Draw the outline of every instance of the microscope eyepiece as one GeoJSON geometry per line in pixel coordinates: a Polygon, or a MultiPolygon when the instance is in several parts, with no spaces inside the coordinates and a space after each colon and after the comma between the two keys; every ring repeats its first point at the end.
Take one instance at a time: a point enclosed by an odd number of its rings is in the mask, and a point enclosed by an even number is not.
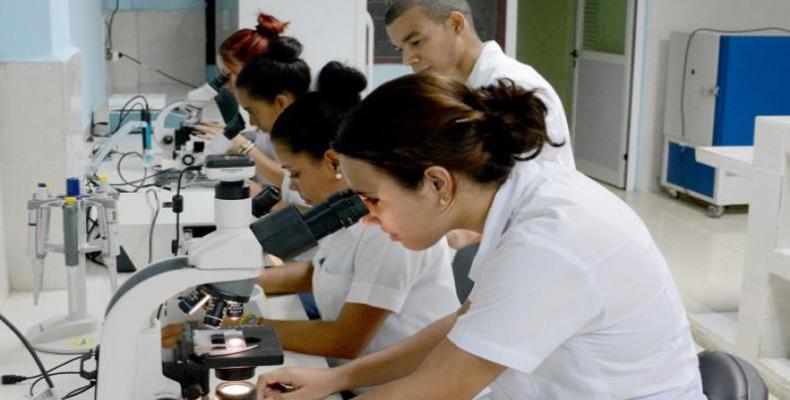
{"type": "Polygon", "coordinates": [[[272,186],[266,186],[263,190],[256,195],[252,200],[252,213],[257,219],[270,212],[273,206],[277,204],[282,198],[281,193],[278,189],[272,186]]]}
{"type": "Polygon", "coordinates": [[[218,92],[227,82],[229,82],[230,78],[229,76],[224,74],[219,75],[208,82],[209,86],[213,89],[218,92]]]}
{"type": "Polygon", "coordinates": [[[303,215],[292,205],[264,217],[253,223],[250,227],[265,252],[283,259],[289,259],[303,252],[316,245],[319,240],[343,228],[351,226],[357,222],[369,212],[360,198],[350,190],[345,190],[329,197],[326,202],[314,207],[303,215]]]}
{"type": "Polygon", "coordinates": [[[225,127],[223,131],[223,135],[229,140],[234,139],[241,131],[245,129],[246,125],[243,118],[240,114],[237,114],[227,122],[225,127]]]}

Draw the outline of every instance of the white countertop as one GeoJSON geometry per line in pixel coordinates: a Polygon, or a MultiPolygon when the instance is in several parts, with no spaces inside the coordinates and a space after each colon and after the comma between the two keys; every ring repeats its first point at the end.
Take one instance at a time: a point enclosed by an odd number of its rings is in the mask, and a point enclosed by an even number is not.
{"type": "Polygon", "coordinates": [[[709,146],[707,147],[696,147],[696,161],[716,168],[719,168],[731,173],[742,176],[747,179],[751,177],[753,169],[754,146],[709,146]]]}

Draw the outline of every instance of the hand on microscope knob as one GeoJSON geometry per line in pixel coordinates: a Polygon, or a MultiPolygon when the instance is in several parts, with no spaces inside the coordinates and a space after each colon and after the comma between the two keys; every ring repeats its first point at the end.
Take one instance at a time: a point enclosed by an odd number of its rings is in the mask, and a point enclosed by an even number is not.
{"type": "Polygon", "coordinates": [[[218,122],[213,121],[209,122],[204,122],[196,124],[192,127],[202,133],[197,136],[202,139],[209,140],[213,139],[216,135],[222,133],[224,129],[224,126],[218,122]]]}

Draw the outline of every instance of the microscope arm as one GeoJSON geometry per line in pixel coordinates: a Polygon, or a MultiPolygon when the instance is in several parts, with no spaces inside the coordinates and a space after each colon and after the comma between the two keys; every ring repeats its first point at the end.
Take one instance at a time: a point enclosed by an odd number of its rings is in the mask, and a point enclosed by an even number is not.
{"type": "Polygon", "coordinates": [[[186,256],[164,260],[149,266],[135,274],[120,287],[111,300],[106,313],[103,327],[97,390],[99,400],[129,400],[145,398],[158,398],[154,395],[169,394],[173,398],[180,398],[181,389],[179,384],[163,376],[162,371],[161,336],[159,321],[155,314],[161,303],[182,291],[202,284],[253,279],[262,272],[262,268],[200,269],[193,267],[186,256]],[[129,376],[129,371],[134,371],[134,376],[129,376]]]}
{"type": "Polygon", "coordinates": [[[110,152],[120,141],[120,140],[131,132],[138,129],[145,129],[148,124],[144,121],[128,121],[102,145],[92,159],[86,170],[86,176],[89,178],[93,178],[99,168],[99,166],[104,160],[110,152]]]}
{"type": "Polygon", "coordinates": [[[178,383],[167,378],[162,373],[161,333],[157,311],[160,305],[168,299],[185,290],[209,283],[213,285],[232,284],[238,281],[254,281],[263,271],[265,260],[259,244],[251,230],[246,228],[223,232],[215,232],[205,238],[189,257],[172,258],[152,264],[133,275],[118,289],[107,307],[102,333],[101,357],[99,363],[99,384],[97,388],[99,400],[111,399],[128,400],[150,398],[159,393],[173,394],[173,398],[180,398],[181,388],[178,383]],[[129,376],[129,370],[135,371],[135,376],[129,376]],[[111,362],[101,362],[102,358],[111,362]]]}

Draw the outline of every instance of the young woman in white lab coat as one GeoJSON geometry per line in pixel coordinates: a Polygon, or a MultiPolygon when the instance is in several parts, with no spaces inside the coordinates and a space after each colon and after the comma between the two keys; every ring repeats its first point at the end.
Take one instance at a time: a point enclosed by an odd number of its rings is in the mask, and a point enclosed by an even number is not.
{"type": "Polygon", "coordinates": [[[617,197],[587,177],[556,162],[535,159],[544,145],[555,146],[546,132],[544,104],[532,93],[502,79],[497,85],[475,90],[451,79],[424,72],[387,82],[367,97],[346,120],[334,144],[344,176],[367,203],[371,212],[367,219],[412,250],[424,249],[441,240],[449,230],[462,228],[482,233],[482,241],[469,276],[476,282],[467,303],[456,312],[397,345],[331,370],[286,369],[259,376],[259,399],[319,399],[332,392],[360,386],[382,385],[358,399],[469,400],[488,385],[494,400],[575,399],[703,400],[696,356],[683,306],[663,257],[639,217],[617,197]],[[277,392],[278,382],[296,389],[286,394],[277,392]]]}
{"type": "MultiPolygon", "coordinates": [[[[250,123],[256,129],[245,131],[235,137],[228,153],[244,152],[256,161],[257,181],[262,184],[280,186],[285,177],[282,169],[274,159],[274,151],[268,134],[278,114],[285,107],[308,90],[311,82],[309,67],[300,57],[302,46],[297,39],[282,35],[288,24],[279,20],[275,17],[261,12],[258,16],[256,29],[242,29],[229,36],[219,47],[218,66],[220,73],[229,77],[231,88],[235,90],[238,78],[246,66],[256,60],[265,57],[271,58],[273,62],[265,66],[265,71],[261,71],[261,62],[257,61],[258,67],[247,75],[260,77],[262,81],[272,82],[267,87],[264,108],[267,112],[250,113],[250,123]],[[280,78],[285,75],[296,78],[284,81],[280,78]]],[[[208,136],[213,136],[222,132],[222,127],[215,124],[205,124],[196,127],[208,136]]],[[[259,185],[252,185],[253,195],[260,189],[259,185]]],[[[262,98],[263,90],[255,93],[262,98]]],[[[258,80],[252,85],[260,86],[258,80]]]]}
{"type": "MultiPolygon", "coordinates": [[[[284,349],[348,360],[379,350],[402,340],[457,309],[459,305],[454,286],[449,249],[445,241],[441,240],[418,251],[409,250],[393,240],[378,227],[359,224],[333,234],[321,241],[319,249],[310,262],[297,262],[269,269],[257,280],[267,295],[287,293],[313,292],[322,319],[317,321],[284,321],[264,320],[264,324],[275,327],[284,349]]],[[[271,132],[277,158],[292,175],[292,186],[309,204],[318,204],[334,193],[349,188],[339,168],[338,156],[329,146],[343,115],[360,101],[360,93],[366,86],[365,77],[359,71],[332,61],[319,74],[318,91],[308,93],[289,106],[277,119],[271,132]]],[[[245,107],[255,107],[246,96],[240,96],[245,107]]]]}

